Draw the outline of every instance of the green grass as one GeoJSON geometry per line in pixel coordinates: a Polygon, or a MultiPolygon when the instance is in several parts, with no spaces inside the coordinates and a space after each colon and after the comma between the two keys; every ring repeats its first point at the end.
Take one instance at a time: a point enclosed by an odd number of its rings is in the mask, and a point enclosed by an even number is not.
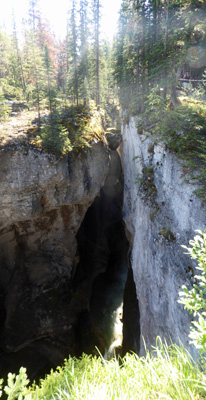
{"type": "MultiPolygon", "coordinates": [[[[203,367],[198,366],[186,350],[175,345],[168,346],[158,339],[158,345],[154,350],[153,356],[148,351],[146,357],[139,358],[136,354],[127,354],[123,359],[106,361],[101,357],[95,357],[84,355],[79,359],[69,358],[65,363],[63,367],[59,367],[56,371],[52,371],[45,379],[41,381],[39,386],[33,385],[25,390],[22,399],[29,400],[64,400],[126,400],[145,399],[190,400],[205,399],[206,395],[206,377],[203,367]]],[[[17,397],[8,397],[9,400],[18,399],[19,394],[16,394],[17,397]]]]}

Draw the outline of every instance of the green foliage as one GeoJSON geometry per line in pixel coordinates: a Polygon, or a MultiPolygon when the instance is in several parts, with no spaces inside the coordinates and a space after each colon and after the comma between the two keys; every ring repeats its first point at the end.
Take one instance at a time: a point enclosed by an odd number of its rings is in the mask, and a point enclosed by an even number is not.
{"type": "Polygon", "coordinates": [[[84,0],[70,2],[68,13],[68,27],[66,37],[61,41],[57,40],[51,32],[50,26],[42,17],[37,1],[30,2],[29,18],[22,16],[24,20],[21,38],[21,44],[19,46],[18,33],[13,19],[13,32],[10,36],[0,28],[0,85],[6,98],[26,101],[30,108],[36,107],[38,111],[39,125],[42,112],[45,108],[51,111],[57,107],[59,101],[64,101],[64,105],[78,104],[83,103],[89,105],[97,96],[101,98],[101,106],[108,110],[108,121],[114,126],[114,98],[117,102],[117,95],[113,78],[112,49],[109,40],[103,41],[100,34],[100,23],[99,2],[84,0]],[[92,10],[96,16],[99,12],[99,17],[91,18],[92,10]]]}
{"type": "Polygon", "coordinates": [[[56,110],[50,114],[41,128],[40,134],[37,138],[37,143],[41,145],[46,150],[61,156],[73,150],[78,151],[87,147],[90,147],[90,140],[103,140],[102,133],[103,127],[101,117],[101,109],[99,113],[95,107],[88,108],[84,106],[80,105],[78,106],[72,106],[61,111],[56,110]]]}
{"type": "Polygon", "coordinates": [[[5,393],[8,395],[7,399],[9,400],[13,400],[17,399],[19,400],[23,400],[27,391],[26,386],[28,385],[29,381],[26,373],[26,369],[22,367],[21,367],[19,371],[19,375],[17,375],[10,373],[8,375],[8,380],[7,385],[4,389],[5,393]]]}
{"type": "Polygon", "coordinates": [[[130,112],[138,114],[144,110],[144,103],[146,98],[151,92],[152,88],[159,84],[163,91],[164,97],[171,94],[171,88],[174,89],[179,78],[178,68],[181,70],[182,65],[186,62],[191,63],[188,54],[188,49],[197,44],[198,45],[204,44],[206,34],[204,13],[199,2],[186,0],[179,1],[173,0],[163,2],[159,1],[144,1],[136,2],[132,0],[122,1],[120,13],[118,32],[114,46],[114,76],[120,88],[120,99],[122,107],[130,110],[130,112]]]}
{"type": "Polygon", "coordinates": [[[0,398],[2,395],[2,389],[3,383],[3,379],[0,379],[0,398]]]}
{"type": "MultiPolygon", "coordinates": [[[[13,391],[12,397],[8,399],[41,400],[50,400],[54,399],[63,400],[81,400],[90,399],[119,400],[132,399],[136,400],[143,399],[158,399],[195,400],[193,399],[203,400],[206,395],[206,376],[189,354],[184,348],[173,345],[168,346],[166,342],[164,343],[157,337],[157,344],[151,353],[146,350],[146,356],[141,358],[134,354],[127,354],[123,359],[107,361],[101,357],[94,357],[83,354],[80,359],[69,357],[62,367],[58,367],[56,371],[53,371],[42,380],[38,386],[34,384],[27,388],[27,380],[25,374],[19,386],[20,391],[13,391]]],[[[11,378],[10,388],[14,387],[19,378],[11,378]]]]}
{"type": "Polygon", "coordinates": [[[176,239],[176,238],[169,227],[165,227],[161,228],[161,229],[158,234],[163,236],[163,237],[169,241],[177,240],[176,239]]]}
{"type": "Polygon", "coordinates": [[[0,76],[2,81],[2,78],[6,78],[8,74],[9,64],[9,56],[11,49],[11,42],[10,38],[2,28],[0,26],[0,76]]]}
{"type": "Polygon", "coordinates": [[[141,188],[142,194],[143,194],[145,199],[150,200],[154,203],[154,199],[157,195],[157,189],[154,183],[154,171],[153,166],[146,166],[148,167],[143,167],[142,172],[142,174],[137,174],[136,178],[135,183],[139,185],[139,188],[141,188]]]}
{"type": "Polygon", "coordinates": [[[153,131],[154,133],[154,129],[158,132],[160,128],[159,126],[160,122],[161,124],[162,118],[165,115],[167,108],[166,98],[165,100],[159,93],[159,91],[158,87],[152,89],[145,102],[146,109],[142,116],[143,118],[143,125],[145,129],[146,129],[151,126],[153,127],[153,131]]]}
{"type": "Polygon", "coordinates": [[[0,86],[0,119],[6,119],[9,115],[11,112],[11,106],[6,103],[6,100],[3,94],[2,88],[0,86]]]}
{"type": "Polygon", "coordinates": [[[183,292],[182,291],[179,293],[180,297],[179,303],[184,304],[184,308],[193,314],[194,319],[191,325],[189,337],[191,338],[191,341],[198,350],[201,355],[205,354],[206,350],[206,231],[202,232],[199,230],[196,231],[200,234],[194,237],[194,240],[189,240],[190,247],[181,246],[186,249],[191,258],[197,261],[199,266],[195,267],[200,271],[200,275],[195,275],[195,283],[193,283],[193,287],[189,290],[186,286],[182,286],[183,292]]]}
{"type": "Polygon", "coordinates": [[[177,154],[177,156],[183,160],[183,164],[182,165],[183,171],[187,169],[190,174],[188,182],[195,181],[200,184],[200,187],[196,193],[204,199],[206,194],[205,188],[206,180],[206,110],[205,103],[203,102],[187,98],[182,98],[182,102],[179,106],[175,108],[168,106],[168,102],[159,93],[158,88],[154,88],[148,97],[146,103],[146,109],[142,116],[142,126],[145,131],[149,131],[156,140],[164,141],[169,149],[177,154]]]}
{"type": "Polygon", "coordinates": [[[57,112],[54,112],[44,124],[41,128],[41,132],[40,135],[42,147],[47,150],[47,151],[56,153],[58,155],[62,155],[72,150],[72,147],[71,142],[68,136],[68,132],[67,129],[62,126],[61,122],[60,117],[57,112]]]}

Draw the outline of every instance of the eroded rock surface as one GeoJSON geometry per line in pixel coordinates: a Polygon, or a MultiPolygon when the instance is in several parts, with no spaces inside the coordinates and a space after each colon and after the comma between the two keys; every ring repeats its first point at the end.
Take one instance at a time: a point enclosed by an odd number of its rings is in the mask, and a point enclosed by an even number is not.
{"type": "MultiPolygon", "coordinates": [[[[27,357],[30,352],[32,365],[36,365],[36,372],[42,373],[47,364],[56,366],[64,359],[66,354],[74,354],[74,326],[77,321],[77,315],[81,308],[81,300],[70,285],[78,260],[76,236],[88,208],[92,203],[104,184],[109,168],[109,149],[100,141],[84,152],[72,153],[60,159],[46,153],[33,149],[22,148],[4,151],[0,153],[0,259],[0,274],[1,348],[3,352],[10,353],[15,370],[23,364],[29,369],[27,357]]],[[[6,365],[2,353],[2,365],[6,365]]]]}
{"type": "Polygon", "coordinates": [[[131,250],[131,261],[139,306],[141,339],[140,354],[144,354],[143,336],[148,348],[155,344],[157,335],[177,343],[181,342],[189,348],[188,339],[190,317],[181,304],[178,303],[178,294],[183,284],[190,286],[194,282],[195,266],[189,256],[185,255],[181,245],[187,245],[190,239],[194,237],[196,229],[204,230],[206,225],[206,207],[194,193],[195,186],[185,183],[185,171],[182,167],[180,161],[161,144],[154,144],[149,137],[138,133],[136,125],[137,119],[131,118],[129,124],[122,124],[122,158],[124,177],[124,219],[128,232],[131,250]]]}

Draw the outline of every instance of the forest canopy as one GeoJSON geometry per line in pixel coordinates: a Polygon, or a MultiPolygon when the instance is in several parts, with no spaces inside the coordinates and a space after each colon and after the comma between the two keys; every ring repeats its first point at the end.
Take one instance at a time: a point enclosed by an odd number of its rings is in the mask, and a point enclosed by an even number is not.
{"type": "Polygon", "coordinates": [[[56,39],[50,27],[41,14],[38,0],[29,0],[29,13],[25,16],[23,27],[23,39],[19,40],[14,16],[13,20],[13,32],[10,36],[0,27],[0,119],[4,118],[11,113],[11,103],[15,101],[25,103],[27,108],[37,110],[39,128],[46,109],[51,115],[57,110],[73,105],[94,106],[105,110],[107,125],[117,126],[119,101],[123,110],[127,110],[130,114],[141,115],[143,129],[148,129],[152,126],[153,132],[161,132],[169,147],[184,153],[189,151],[186,143],[193,141],[190,158],[205,144],[200,137],[206,130],[205,88],[206,84],[205,72],[206,68],[206,0],[122,0],[119,15],[118,31],[112,43],[102,37],[101,30],[101,0],[73,0],[69,3],[66,37],[61,41],[56,39]],[[192,79],[190,90],[182,90],[185,73],[188,81],[192,79]],[[180,92],[188,98],[185,102],[180,100],[180,92]],[[201,104],[194,103],[193,99],[204,100],[201,104]]]}
{"type": "MultiPolygon", "coordinates": [[[[68,2],[67,27],[66,37],[62,40],[57,40],[48,23],[41,14],[38,0],[29,0],[29,7],[28,14],[24,16],[23,35],[20,41],[16,26],[15,17],[13,15],[13,32],[10,36],[0,26],[0,101],[3,105],[8,100],[25,101],[29,108],[37,106],[39,117],[42,109],[47,108],[51,111],[61,106],[80,103],[88,104],[92,99],[98,108],[100,106],[106,109],[108,104],[114,100],[114,88],[112,80],[111,43],[101,35],[101,6],[99,0],[81,0],[68,2]]],[[[10,112],[9,108],[1,107],[0,118],[10,112]]]]}
{"type": "Polygon", "coordinates": [[[206,13],[206,4],[205,0],[151,0],[147,1],[137,0],[123,0],[121,6],[119,22],[119,29],[115,45],[115,77],[120,89],[120,95],[123,106],[128,105],[128,96],[132,104],[131,109],[134,113],[145,108],[145,100],[155,86],[162,89],[164,99],[169,93],[172,102],[175,107],[178,103],[176,92],[176,87],[184,67],[191,71],[191,66],[196,73],[196,69],[206,66],[206,27],[205,23],[206,13]],[[202,57],[202,64],[200,60],[202,57]]]}
{"type": "MultiPolygon", "coordinates": [[[[41,14],[38,0],[29,0],[28,15],[24,16],[23,33],[23,38],[20,43],[13,15],[13,32],[10,36],[0,27],[0,100],[24,99],[30,105],[36,104],[39,114],[41,108],[48,107],[50,111],[69,100],[72,104],[83,103],[87,105],[91,99],[99,106],[108,109],[119,96],[122,107],[130,108],[133,113],[138,113],[144,109],[148,96],[156,86],[161,91],[164,98],[170,96],[173,106],[178,105],[176,89],[180,77],[184,70],[189,70],[190,77],[202,78],[206,63],[206,0],[122,0],[119,15],[118,31],[112,44],[101,36],[101,0],[87,0],[71,1],[68,12],[66,37],[61,41],[56,39],[48,23],[41,14]]],[[[6,115],[6,110],[2,106],[1,114],[6,115]]]]}

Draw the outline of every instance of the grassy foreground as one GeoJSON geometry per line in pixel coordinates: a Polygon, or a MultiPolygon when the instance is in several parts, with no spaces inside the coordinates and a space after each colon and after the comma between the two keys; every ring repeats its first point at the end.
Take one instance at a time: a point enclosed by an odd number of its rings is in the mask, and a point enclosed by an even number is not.
{"type": "Polygon", "coordinates": [[[105,361],[103,358],[84,355],[80,359],[70,358],[66,360],[63,367],[59,367],[56,371],[52,371],[45,379],[41,381],[39,386],[33,385],[26,388],[27,379],[25,370],[21,369],[19,376],[15,377],[10,375],[8,379],[10,382],[6,388],[7,395],[9,400],[17,399],[36,400],[61,400],[65,399],[76,400],[104,400],[165,399],[178,399],[185,400],[189,399],[193,400],[206,398],[206,376],[204,367],[200,368],[193,360],[191,356],[184,349],[174,345],[168,346],[159,340],[158,346],[155,350],[155,355],[151,355],[147,354],[145,358],[140,358],[136,355],[131,355],[127,354],[122,360],[105,361]]]}

